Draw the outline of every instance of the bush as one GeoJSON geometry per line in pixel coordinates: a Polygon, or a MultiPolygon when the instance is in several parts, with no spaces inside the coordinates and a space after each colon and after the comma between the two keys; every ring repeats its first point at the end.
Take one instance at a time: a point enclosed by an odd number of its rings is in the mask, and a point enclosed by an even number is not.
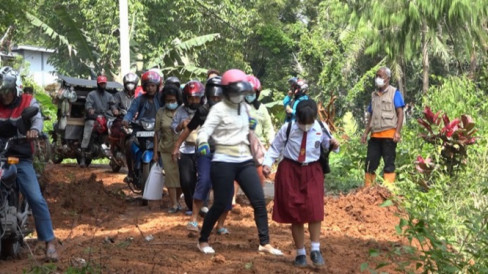
{"type": "MultiPolygon", "coordinates": [[[[402,177],[398,185],[398,193],[402,199],[402,204],[408,216],[402,219],[398,229],[418,248],[413,252],[414,260],[418,261],[417,272],[421,268],[423,272],[458,273],[486,273],[488,269],[488,258],[485,254],[488,250],[488,186],[487,182],[488,164],[486,140],[481,138],[474,144],[470,146],[466,161],[461,165],[452,166],[457,171],[453,173],[448,172],[447,163],[439,161],[437,165],[444,165],[437,169],[432,169],[430,173],[419,173],[415,168],[416,155],[427,155],[434,159],[442,159],[442,149],[419,138],[420,126],[414,122],[409,122],[406,127],[402,146],[405,153],[400,154],[402,177]],[[425,179],[431,182],[428,190],[418,187],[418,182],[425,179]]],[[[465,113],[473,116],[478,129],[477,137],[486,136],[487,123],[480,118],[488,113],[488,106],[485,94],[468,79],[463,77],[452,77],[441,80],[442,85],[431,88],[423,100],[424,107],[428,105],[437,110],[441,110],[450,117],[458,117],[465,113]]]]}
{"type": "Polygon", "coordinates": [[[336,192],[346,192],[353,188],[363,185],[364,169],[364,162],[366,155],[366,145],[362,145],[360,142],[360,136],[358,126],[351,112],[347,112],[339,123],[339,131],[334,134],[334,137],[341,142],[340,150],[339,154],[333,153],[330,154],[331,173],[327,174],[325,180],[326,190],[336,192]]]}

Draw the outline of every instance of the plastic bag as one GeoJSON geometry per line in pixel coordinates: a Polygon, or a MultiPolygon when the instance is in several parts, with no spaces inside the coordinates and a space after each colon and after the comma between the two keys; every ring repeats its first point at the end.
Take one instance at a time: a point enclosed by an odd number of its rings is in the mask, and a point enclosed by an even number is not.
{"type": "Polygon", "coordinates": [[[161,200],[162,198],[162,192],[164,184],[164,177],[161,166],[160,167],[159,163],[155,163],[151,168],[147,179],[145,185],[143,193],[143,199],[148,200],[161,200]]]}

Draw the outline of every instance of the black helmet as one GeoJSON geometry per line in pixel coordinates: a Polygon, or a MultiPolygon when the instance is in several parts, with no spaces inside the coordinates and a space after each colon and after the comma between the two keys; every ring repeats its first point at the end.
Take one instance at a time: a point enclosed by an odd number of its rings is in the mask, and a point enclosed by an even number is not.
{"type": "Polygon", "coordinates": [[[179,88],[180,88],[180,81],[177,77],[173,76],[169,76],[171,77],[168,77],[164,84],[165,86],[169,85],[173,85],[179,88]]]}
{"type": "Polygon", "coordinates": [[[0,94],[6,94],[10,92],[15,92],[15,96],[19,96],[21,92],[21,85],[20,78],[17,72],[10,67],[9,66],[5,66],[0,69],[0,94]]]}
{"type": "Polygon", "coordinates": [[[299,79],[297,77],[293,77],[289,79],[288,82],[291,88],[296,88],[296,86],[298,82],[299,79]]]}
{"type": "Polygon", "coordinates": [[[221,85],[221,79],[223,79],[219,76],[215,76],[207,80],[205,87],[205,95],[210,106],[211,106],[218,102],[214,102],[211,98],[212,97],[218,97],[222,98],[223,96],[223,89],[221,85]]]}

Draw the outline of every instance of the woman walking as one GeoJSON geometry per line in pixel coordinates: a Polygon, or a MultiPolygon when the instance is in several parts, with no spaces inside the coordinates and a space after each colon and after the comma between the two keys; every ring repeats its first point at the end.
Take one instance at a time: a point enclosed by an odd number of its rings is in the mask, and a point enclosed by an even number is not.
{"type": "Polygon", "coordinates": [[[276,255],[282,255],[281,251],[272,247],[269,240],[268,223],[266,207],[263,191],[250,150],[248,136],[250,124],[255,126],[256,120],[248,116],[243,100],[245,95],[252,92],[252,86],[246,81],[247,77],[244,72],[236,69],[230,69],[223,74],[221,83],[223,88],[224,99],[211,108],[206,120],[198,133],[197,141],[199,154],[204,155],[210,153],[209,139],[211,136],[215,143],[215,152],[212,159],[211,168],[211,177],[214,193],[214,202],[206,216],[201,231],[198,246],[200,251],[206,254],[212,254],[216,251],[208,244],[208,238],[215,224],[232,200],[233,194],[233,180],[237,181],[248,198],[254,210],[254,216],[260,243],[258,250],[276,255]]]}

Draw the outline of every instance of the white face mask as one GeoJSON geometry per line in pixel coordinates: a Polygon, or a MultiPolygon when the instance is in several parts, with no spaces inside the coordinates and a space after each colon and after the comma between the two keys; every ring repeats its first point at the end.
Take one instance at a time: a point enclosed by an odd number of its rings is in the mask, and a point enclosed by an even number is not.
{"type": "Polygon", "coordinates": [[[126,88],[131,91],[135,89],[135,84],[131,83],[127,83],[129,84],[126,84],[126,88]]]}
{"type": "Polygon", "coordinates": [[[313,123],[311,124],[302,124],[298,123],[298,126],[302,131],[307,132],[312,128],[314,124],[313,123]]]}
{"type": "Polygon", "coordinates": [[[375,83],[378,88],[380,88],[384,86],[385,84],[385,83],[384,79],[380,78],[381,77],[376,77],[375,79],[375,83]]]}
{"type": "Polygon", "coordinates": [[[233,103],[237,104],[241,103],[244,99],[244,95],[239,95],[237,96],[233,96],[229,97],[229,100],[233,103]]]}

